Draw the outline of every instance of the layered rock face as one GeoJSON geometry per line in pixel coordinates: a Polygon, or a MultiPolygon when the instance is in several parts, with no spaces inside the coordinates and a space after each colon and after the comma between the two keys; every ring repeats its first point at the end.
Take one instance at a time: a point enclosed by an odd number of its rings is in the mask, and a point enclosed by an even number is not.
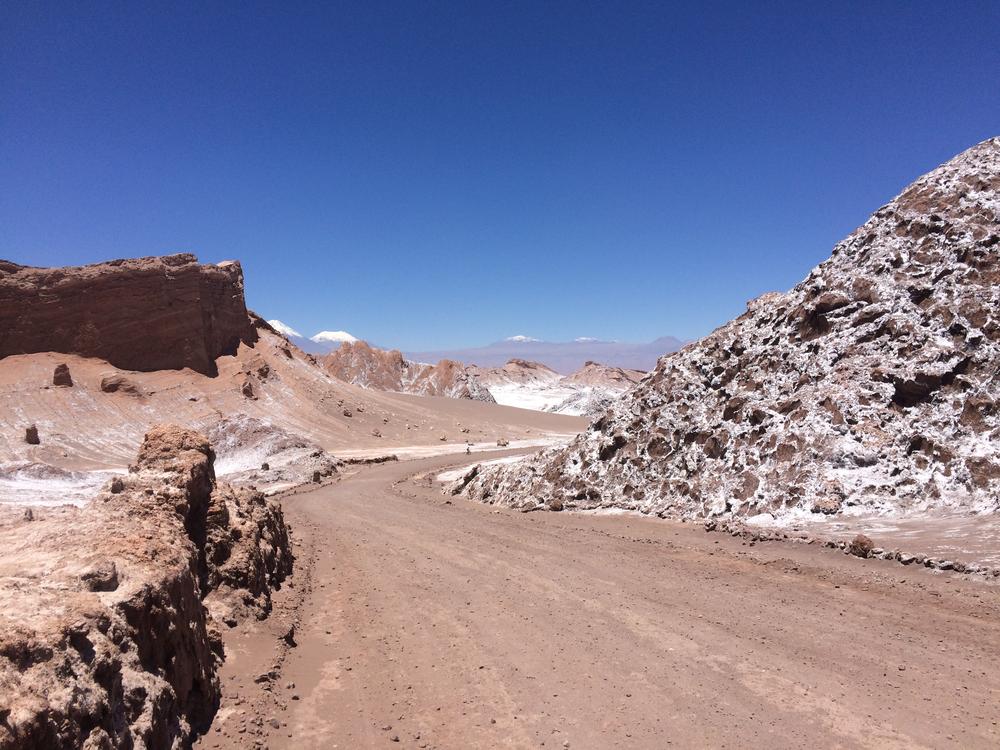
{"type": "Polygon", "coordinates": [[[240,343],[253,343],[258,337],[245,309],[242,269],[237,261],[217,265],[199,264],[192,254],[120,260],[80,267],[31,268],[0,260],[0,356],[50,351],[102,358],[122,369],[148,371],[188,367],[204,374],[216,375],[216,357],[235,353],[240,343]]]}
{"type": "Polygon", "coordinates": [[[86,508],[41,509],[25,514],[6,511],[0,517],[0,536],[5,549],[0,575],[0,748],[39,748],[180,747],[209,725],[219,700],[218,666],[223,654],[217,622],[234,623],[246,615],[264,617],[270,608],[270,591],[291,571],[292,555],[280,507],[251,490],[237,490],[215,481],[212,450],[205,438],[194,431],[168,426],[151,429],[128,476],[115,478],[86,508]]]}
{"type": "Polygon", "coordinates": [[[494,399],[465,366],[452,360],[442,360],[435,365],[407,361],[399,350],[384,350],[373,347],[363,341],[344,342],[338,349],[322,359],[323,366],[332,375],[343,381],[371,389],[425,395],[469,399],[493,403],[494,399]]]}
{"type": "Polygon", "coordinates": [[[915,182],[834,249],[831,257],[788,293],[771,293],[749,303],[747,313],[679,352],[661,358],[655,371],[604,413],[566,449],[549,452],[525,464],[485,468],[466,481],[465,491],[477,499],[523,507],[619,507],[667,516],[784,514],[805,509],[834,514],[855,505],[874,510],[920,510],[943,506],[992,512],[1000,507],[1000,138],[980,143],[915,182]]]}

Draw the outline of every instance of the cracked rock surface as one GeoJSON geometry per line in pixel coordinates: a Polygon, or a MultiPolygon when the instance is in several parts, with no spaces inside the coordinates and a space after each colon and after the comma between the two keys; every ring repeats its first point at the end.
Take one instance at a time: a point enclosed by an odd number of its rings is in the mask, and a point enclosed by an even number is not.
{"type": "Polygon", "coordinates": [[[0,539],[6,551],[0,564],[0,748],[158,748],[183,747],[210,723],[220,699],[218,667],[223,655],[220,627],[249,616],[263,618],[271,608],[271,591],[291,572],[292,556],[281,508],[256,492],[215,482],[214,454],[206,438],[195,431],[169,425],[151,428],[128,475],[114,478],[85,508],[5,509],[0,517],[0,539]]]}

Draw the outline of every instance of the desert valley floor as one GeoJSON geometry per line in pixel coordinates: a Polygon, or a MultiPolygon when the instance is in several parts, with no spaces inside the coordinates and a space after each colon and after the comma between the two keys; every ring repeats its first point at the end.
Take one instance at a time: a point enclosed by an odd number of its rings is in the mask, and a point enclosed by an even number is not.
{"type": "Polygon", "coordinates": [[[222,673],[224,699],[212,729],[197,745],[204,748],[505,747],[643,748],[690,747],[991,748],[1000,744],[1000,669],[1000,606],[995,587],[962,576],[879,560],[863,560],[815,544],[758,542],[704,530],[703,525],[621,515],[522,513],[443,496],[433,477],[460,462],[452,455],[360,468],[332,485],[285,497],[283,508],[292,526],[299,566],[292,586],[279,591],[275,613],[266,621],[245,624],[231,634],[222,673]]]}
{"type": "Polygon", "coordinates": [[[447,359],[431,365],[358,341],[316,357],[246,307],[240,263],[202,264],[189,254],[117,260],[82,267],[36,268],[0,260],[0,615],[0,750],[147,748],[585,748],[998,748],[1000,736],[1000,137],[982,142],[928,173],[878,210],[791,291],[759,295],[731,322],[661,357],[649,373],[588,359],[572,374],[518,357],[491,368],[447,359]]]}

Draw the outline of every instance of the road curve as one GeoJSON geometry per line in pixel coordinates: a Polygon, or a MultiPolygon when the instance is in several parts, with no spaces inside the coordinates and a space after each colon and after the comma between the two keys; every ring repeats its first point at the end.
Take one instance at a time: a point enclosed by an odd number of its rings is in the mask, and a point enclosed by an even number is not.
{"type": "Polygon", "coordinates": [[[454,456],[371,467],[331,485],[283,501],[299,543],[298,573],[270,621],[228,635],[223,707],[199,746],[293,748],[649,748],[686,747],[995,748],[1000,744],[1000,605],[998,587],[882,561],[863,561],[815,546],[787,543],[752,544],[691,525],[627,516],[510,512],[446,497],[425,476],[457,462],[454,456]]]}

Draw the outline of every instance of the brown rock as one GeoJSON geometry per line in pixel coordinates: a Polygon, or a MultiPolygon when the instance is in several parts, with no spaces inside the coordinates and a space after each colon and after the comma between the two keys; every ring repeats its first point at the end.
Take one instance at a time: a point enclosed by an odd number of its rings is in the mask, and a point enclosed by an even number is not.
{"type": "Polygon", "coordinates": [[[244,397],[255,401],[257,397],[255,381],[248,376],[243,382],[240,389],[244,397]]]}
{"type": "Polygon", "coordinates": [[[208,726],[219,703],[220,687],[217,672],[223,649],[217,621],[234,622],[247,615],[263,617],[270,608],[270,590],[291,571],[291,551],[280,507],[254,492],[215,482],[212,450],[204,436],[179,427],[163,426],[149,430],[127,483],[117,494],[105,492],[84,508],[68,508],[46,514],[29,525],[0,529],[5,554],[42,584],[28,589],[0,580],[0,593],[6,602],[15,596],[20,606],[6,613],[0,634],[0,748],[39,748],[185,747],[208,726]],[[61,539],[40,559],[36,553],[40,539],[61,539]]]}
{"type": "Polygon", "coordinates": [[[117,590],[119,584],[117,568],[113,560],[105,560],[96,564],[81,575],[84,586],[88,591],[97,592],[105,592],[117,590]]]}
{"type": "Polygon", "coordinates": [[[101,391],[107,393],[121,393],[132,396],[138,397],[143,395],[143,391],[140,385],[125,376],[118,374],[112,374],[103,377],[100,384],[101,391]]]}
{"type": "Polygon", "coordinates": [[[40,445],[40,440],[37,425],[30,425],[25,430],[25,442],[30,445],[40,445]]]}
{"type": "Polygon", "coordinates": [[[875,547],[874,543],[870,538],[863,534],[857,534],[848,546],[848,550],[852,555],[863,558],[866,558],[870,556],[875,547]]]}
{"type": "Polygon", "coordinates": [[[188,367],[204,374],[216,375],[216,357],[234,353],[241,342],[251,344],[258,339],[244,303],[242,269],[238,263],[199,264],[193,254],[118,260],[81,267],[31,268],[0,260],[0,317],[6,329],[0,337],[0,356],[50,351],[100,358],[122,369],[145,371],[188,367]]]}
{"type": "Polygon", "coordinates": [[[63,363],[56,366],[53,376],[53,385],[59,387],[71,387],[74,385],[68,365],[63,363]]]}
{"type": "Polygon", "coordinates": [[[496,403],[487,388],[480,383],[473,370],[454,360],[442,360],[434,365],[413,362],[405,359],[400,351],[378,349],[363,341],[343,342],[337,349],[322,359],[322,365],[329,373],[340,380],[364,387],[378,390],[468,399],[496,403]]]}
{"type": "Polygon", "coordinates": [[[828,515],[832,515],[838,513],[842,507],[842,503],[840,499],[835,497],[827,497],[815,501],[811,508],[811,512],[828,515]]]}

